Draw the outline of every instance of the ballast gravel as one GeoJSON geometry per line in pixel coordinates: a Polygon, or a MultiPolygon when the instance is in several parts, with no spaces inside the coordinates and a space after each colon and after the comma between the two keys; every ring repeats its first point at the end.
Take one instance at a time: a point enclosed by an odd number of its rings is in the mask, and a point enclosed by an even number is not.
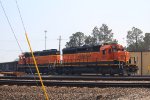
{"type": "MultiPolygon", "coordinates": [[[[50,87],[46,87],[47,92],[50,100],[150,100],[150,89],[148,88],[123,88],[119,87],[115,88],[111,87],[107,88],[102,88],[94,87],[96,88],[80,87],[52,87],[48,86],[50,87]]],[[[45,98],[41,87],[39,86],[18,86],[14,85],[12,86],[2,85],[4,86],[0,86],[0,100],[45,100],[45,98]]]]}

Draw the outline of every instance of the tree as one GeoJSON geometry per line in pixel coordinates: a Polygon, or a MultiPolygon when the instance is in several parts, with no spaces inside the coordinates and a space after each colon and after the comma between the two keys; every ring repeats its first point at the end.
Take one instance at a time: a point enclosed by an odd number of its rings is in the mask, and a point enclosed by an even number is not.
{"type": "MultiPolygon", "coordinates": [[[[97,45],[105,43],[109,43],[114,41],[113,38],[113,34],[111,28],[110,30],[106,24],[102,24],[102,25],[99,29],[96,27],[95,26],[92,32],[92,36],[95,41],[93,41],[94,43],[93,44],[97,45]]],[[[117,42],[116,40],[115,42],[117,42]]]]}
{"type": "Polygon", "coordinates": [[[91,44],[95,45],[99,45],[101,40],[99,40],[99,36],[100,38],[101,36],[99,29],[96,27],[98,26],[94,27],[94,29],[92,31],[92,41],[93,43],[91,44]]]}
{"type": "Polygon", "coordinates": [[[96,39],[93,37],[89,35],[90,36],[85,36],[85,42],[84,40],[85,45],[87,45],[91,46],[96,45],[95,43],[96,39]]]}
{"type": "Polygon", "coordinates": [[[114,43],[118,44],[118,40],[117,39],[113,39],[110,43],[114,43]]]}
{"type": "Polygon", "coordinates": [[[106,43],[114,41],[113,40],[113,35],[112,30],[111,28],[110,30],[106,24],[102,24],[102,26],[100,28],[100,32],[101,36],[99,38],[100,41],[101,39],[102,43],[106,43]]]}
{"type": "Polygon", "coordinates": [[[143,38],[144,42],[145,51],[146,50],[150,50],[150,33],[145,33],[145,37],[143,38]]]}
{"type": "Polygon", "coordinates": [[[145,51],[144,42],[142,41],[141,40],[138,44],[138,48],[136,47],[136,43],[130,44],[127,48],[128,51],[145,51]],[[137,49],[136,50],[136,48],[137,48],[137,49]]]}
{"type": "Polygon", "coordinates": [[[84,39],[85,39],[84,37],[84,33],[80,32],[75,32],[77,33],[72,34],[72,36],[70,36],[70,38],[69,42],[66,43],[66,47],[79,47],[83,45],[84,43],[84,39]]]}
{"type": "Polygon", "coordinates": [[[85,36],[84,33],[80,32],[75,32],[77,33],[72,34],[72,36],[70,36],[70,38],[69,42],[66,43],[66,47],[79,47],[85,45],[93,46],[96,45],[100,45],[104,43],[117,43],[119,42],[115,39],[113,39],[113,34],[111,28],[110,30],[106,24],[101,24],[103,25],[99,28],[98,27],[94,27],[93,31],[92,29],[92,34],[88,36],[85,36]]]}
{"type": "Polygon", "coordinates": [[[143,46],[143,37],[142,33],[143,33],[140,29],[133,27],[131,31],[128,31],[127,38],[127,46],[128,44],[127,50],[132,51],[138,51],[144,49],[141,47],[144,47],[140,45],[142,44],[143,46]]]}

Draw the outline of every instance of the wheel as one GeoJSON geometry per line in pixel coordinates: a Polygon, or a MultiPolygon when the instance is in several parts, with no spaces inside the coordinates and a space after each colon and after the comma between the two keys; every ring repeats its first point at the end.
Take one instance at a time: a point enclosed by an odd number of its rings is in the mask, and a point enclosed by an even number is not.
{"type": "Polygon", "coordinates": [[[127,76],[131,76],[132,75],[128,73],[127,76]]]}
{"type": "Polygon", "coordinates": [[[120,73],[119,76],[124,76],[124,74],[122,73],[120,73]]]}
{"type": "Polygon", "coordinates": [[[112,74],[111,72],[110,76],[114,76],[113,72],[112,74]]]}
{"type": "Polygon", "coordinates": [[[102,76],[105,76],[104,72],[103,74],[102,72],[102,76]]]}

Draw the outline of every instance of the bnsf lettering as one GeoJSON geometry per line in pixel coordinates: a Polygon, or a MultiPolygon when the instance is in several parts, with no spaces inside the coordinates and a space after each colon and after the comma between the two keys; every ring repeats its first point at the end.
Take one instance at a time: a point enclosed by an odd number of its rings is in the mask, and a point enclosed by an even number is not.
{"type": "Polygon", "coordinates": [[[91,54],[80,54],[78,57],[78,59],[87,59],[91,57],[91,54]]]}

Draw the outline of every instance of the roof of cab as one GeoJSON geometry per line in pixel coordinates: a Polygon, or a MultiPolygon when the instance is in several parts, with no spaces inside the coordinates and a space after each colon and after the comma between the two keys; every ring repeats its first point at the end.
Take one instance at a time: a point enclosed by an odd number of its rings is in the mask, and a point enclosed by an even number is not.
{"type": "Polygon", "coordinates": [[[112,45],[103,45],[100,49],[100,50],[104,50],[112,47],[110,46],[112,45]]]}

